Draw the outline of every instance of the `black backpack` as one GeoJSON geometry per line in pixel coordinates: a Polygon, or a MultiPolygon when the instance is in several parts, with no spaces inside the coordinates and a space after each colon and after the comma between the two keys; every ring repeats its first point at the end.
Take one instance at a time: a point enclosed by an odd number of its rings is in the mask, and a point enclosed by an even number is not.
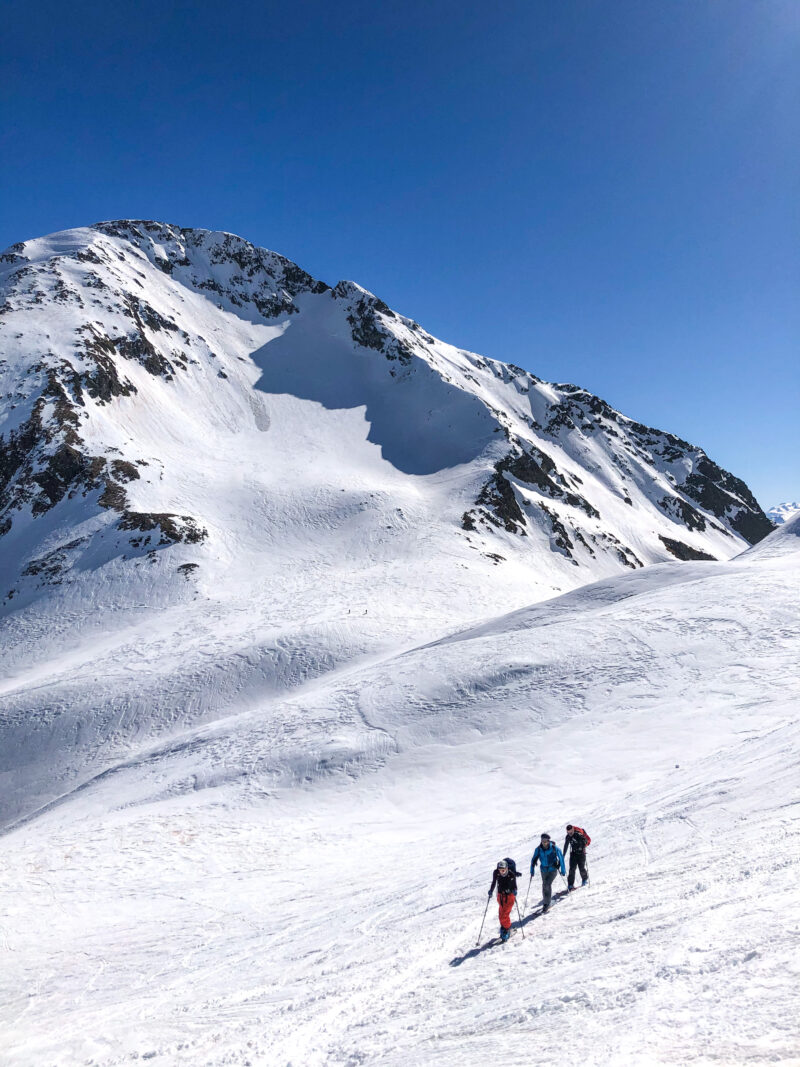
{"type": "Polygon", "coordinates": [[[514,860],[508,857],[505,857],[505,861],[508,865],[509,873],[516,877],[518,874],[515,862],[514,860]]]}

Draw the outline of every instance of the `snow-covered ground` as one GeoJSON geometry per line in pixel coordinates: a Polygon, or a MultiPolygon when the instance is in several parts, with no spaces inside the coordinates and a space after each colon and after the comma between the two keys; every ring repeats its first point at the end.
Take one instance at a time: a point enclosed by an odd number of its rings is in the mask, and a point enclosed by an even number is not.
{"type": "MultiPolygon", "coordinates": [[[[800,928],[797,686],[800,657],[800,523],[795,519],[731,562],[663,563],[462,629],[427,624],[423,643],[330,660],[291,688],[239,700],[237,714],[187,727],[112,762],[88,783],[78,774],[62,799],[5,833],[0,876],[2,1063],[12,1065],[221,1064],[469,1064],[570,1060],[590,1064],[689,1064],[800,1063],[797,999],[800,928]],[[524,872],[541,830],[560,842],[568,820],[589,829],[591,885],[523,926],[506,946],[473,951],[494,861],[512,854],[524,872]]],[[[142,660],[110,643],[96,673],[103,701],[126,702],[148,679],[181,681],[180,664],[154,664],[152,622],[142,660]]],[[[16,678],[17,692],[65,693],[86,665],[75,651],[16,678]]],[[[348,630],[341,620],[321,630],[321,646],[348,630]]],[[[481,944],[496,932],[495,907],[491,907],[481,944]]],[[[254,686],[246,654],[241,655],[241,676],[254,686]]],[[[539,899],[534,881],[525,915],[539,899]]],[[[173,627],[162,634],[167,659],[173,627]]]]}

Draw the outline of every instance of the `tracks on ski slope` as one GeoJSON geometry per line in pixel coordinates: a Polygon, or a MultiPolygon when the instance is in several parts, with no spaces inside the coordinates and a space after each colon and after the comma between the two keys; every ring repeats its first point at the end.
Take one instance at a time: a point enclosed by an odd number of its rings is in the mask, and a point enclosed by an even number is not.
{"type": "MultiPolygon", "coordinates": [[[[8,838],[0,884],[7,967],[0,978],[0,1017],[15,1064],[70,1064],[90,1059],[102,1067],[146,1057],[157,1067],[272,1062],[318,1065],[482,1064],[497,1056],[512,1057],[520,1041],[535,1040],[539,1056],[558,1057],[568,1022],[574,1054],[589,1064],[790,1063],[799,1037],[789,1004],[798,976],[797,893],[791,872],[800,837],[792,753],[797,753],[797,727],[786,726],[741,742],[631,795],[619,792],[592,815],[591,884],[560,900],[544,918],[525,917],[525,935],[452,966],[455,951],[474,946],[501,821],[509,814],[496,807],[496,777],[461,779],[444,769],[393,798],[381,790],[329,791],[321,808],[318,793],[277,802],[264,809],[235,806],[233,794],[191,806],[171,802],[68,825],[48,818],[8,838]],[[472,814],[454,844],[450,818],[435,815],[455,788],[472,814]],[[636,844],[642,816],[647,815],[649,864],[636,844]],[[778,855],[763,841],[784,843],[778,855]]],[[[506,851],[526,860],[529,815],[516,821],[506,851]]],[[[487,923],[496,925],[496,906],[490,906],[487,923]]]]}

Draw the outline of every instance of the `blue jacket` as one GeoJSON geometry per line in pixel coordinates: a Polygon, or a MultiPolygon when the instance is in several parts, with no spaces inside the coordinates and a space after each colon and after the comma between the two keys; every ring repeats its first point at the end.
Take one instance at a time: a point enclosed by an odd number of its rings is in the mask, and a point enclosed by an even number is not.
{"type": "Polygon", "coordinates": [[[565,875],[565,867],[563,854],[559,848],[551,841],[550,846],[544,851],[541,846],[537,846],[532,858],[530,872],[532,877],[537,861],[540,862],[542,873],[559,868],[561,874],[565,875]]]}

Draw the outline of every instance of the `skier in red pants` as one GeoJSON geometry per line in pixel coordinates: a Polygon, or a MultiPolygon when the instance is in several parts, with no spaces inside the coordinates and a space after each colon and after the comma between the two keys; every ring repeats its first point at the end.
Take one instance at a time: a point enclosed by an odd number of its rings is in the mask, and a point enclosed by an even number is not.
{"type": "Polygon", "coordinates": [[[511,924],[511,911],[516,899],[517,887],[516,881],[517,875],[516,867],[513,860],[507,858],[498,861],[497,866],[493,873],[492,883],[488,893],[490,899],[497,885],[497,899],[499,906],[500,936],[502,941],[509,940],[511,924]]]}

